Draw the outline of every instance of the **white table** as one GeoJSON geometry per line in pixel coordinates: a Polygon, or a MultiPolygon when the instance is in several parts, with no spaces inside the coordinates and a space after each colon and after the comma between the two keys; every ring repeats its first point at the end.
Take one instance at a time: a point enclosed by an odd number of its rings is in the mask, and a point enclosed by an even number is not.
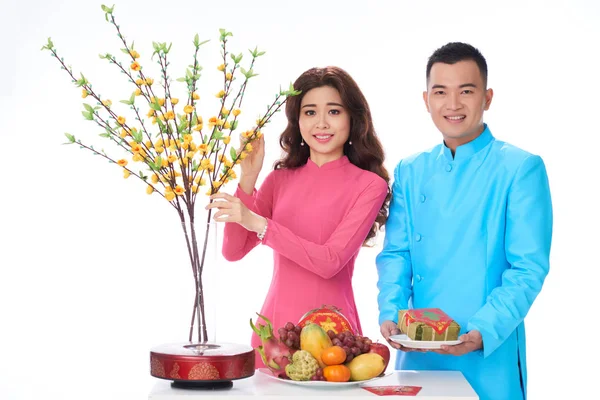
{"type": "MultiPolygon", "coordinates": [[[[352,397],[357,399],[394,398],[411,398],[399,396],[378,396],[357,386],[338,386],[330,388],[319,387],[314,388],[276,381],[257,371],[255,375],[249,378],[234,381],[233,388],[220,391],[208,391],[175,389],[171,388],[169,381],[158,380],[149,395],[149,400],[182,400],[205,399],[247,399],[251,397],[263,398],[271,400],[303,399],[318,400],[331,400],[331,397],[352,397]]],[[[371,386],[402,385],[421,386],[421,390],[415,398],[422,400],[475,400],[479,398],[461,373],[456,371],[395,371],[390,375],[367,384],[371,386]]]]}

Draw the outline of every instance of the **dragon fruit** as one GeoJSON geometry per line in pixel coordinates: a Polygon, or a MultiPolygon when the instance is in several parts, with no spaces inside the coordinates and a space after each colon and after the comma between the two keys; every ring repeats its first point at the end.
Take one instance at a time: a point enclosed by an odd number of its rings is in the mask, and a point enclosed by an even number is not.
{"type": "Polygon", "coordinates": [[[259,353],[265,366],[267,366],[273,373],[276,376],[284,379],[288,378],[285,369],[286,366],[292,362],[292,356],[297,350],[292,349],[279,339],[277,339],[273,333],[273,327],[271,321],[263,315],[256,313],[267,324],[265,325],[257,323],[257,327],[250,318],[250,324],[254,332],[259,336],[262,341],[262,346],[257,347],[256,349],[259,353]]]}

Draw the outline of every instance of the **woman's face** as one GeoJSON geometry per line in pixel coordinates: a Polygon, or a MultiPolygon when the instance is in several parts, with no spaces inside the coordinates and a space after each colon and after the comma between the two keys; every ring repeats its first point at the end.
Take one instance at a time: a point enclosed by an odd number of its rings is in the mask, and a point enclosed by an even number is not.
{"type": "Polygon", "coordinates": [[[320,166],[327,162],[335,160],[343,156],[343,147],[349,137],[351,121],[350,115],[344,106],[338,90],[329,86],[323,86],[307,91],[302,100],[300,107],[299,124],[300,132],[305,143],[309,146],[311,160],[320,166]]]}

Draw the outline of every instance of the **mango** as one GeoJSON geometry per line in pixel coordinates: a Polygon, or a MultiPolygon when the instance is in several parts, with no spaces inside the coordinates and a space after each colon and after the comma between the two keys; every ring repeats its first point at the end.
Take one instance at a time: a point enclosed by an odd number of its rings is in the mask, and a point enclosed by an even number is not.
{"type": "Polygon", "coordinates": [[[300,349],[307,351],[316,359],[322,369],[326,366],[321,359],[321,354],[323,350],[328,348],[333,345],[331,340],[323,328],[316,324],[310,323],[303,328],[300,335],[300,349]]]}
{"type": "Polygon", "coordinates": [[[351,374],[350,381],[361,381],[374,378],[380,375],[385,369],[385,362],[383,357],[376,353],[364,353],[355,357],[348,363],[346,365],[350,370],[351,374]]]}

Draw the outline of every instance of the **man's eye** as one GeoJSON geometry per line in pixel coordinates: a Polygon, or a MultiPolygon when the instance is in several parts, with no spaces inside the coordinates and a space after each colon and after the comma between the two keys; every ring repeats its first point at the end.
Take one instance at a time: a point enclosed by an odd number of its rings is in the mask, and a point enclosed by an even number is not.
{"type": "Polygon", "coordinates": [[[434,94],[437,95],[441,95],[445,94],[444,91],[438,90],[440,91],[434,91],[434,94]]]}
{"type": "Polygon", "coordinates": [[[471,90],[465,90],[464,89],[463,94],[471,94],[474,92],[471,90]]]}

